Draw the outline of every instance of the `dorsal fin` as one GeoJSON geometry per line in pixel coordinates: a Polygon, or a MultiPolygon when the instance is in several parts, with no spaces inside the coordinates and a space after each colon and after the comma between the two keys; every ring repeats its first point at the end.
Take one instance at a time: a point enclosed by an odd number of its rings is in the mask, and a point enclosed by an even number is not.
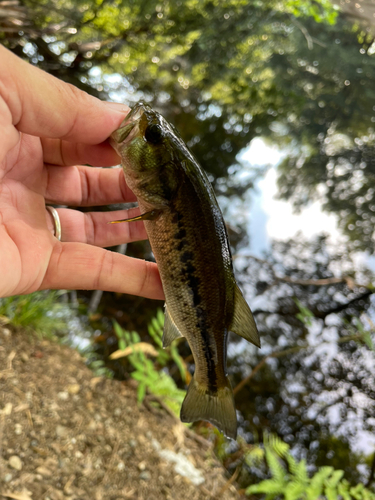
{"type": "Polygon", "coordinates": [[[238,335],[242,337],[256,346],[260,348],[260,339],[256,324],[250,309],[243,296],[237,284],[236,283],[234,290],[234,312],[232,322],[228,329],[238,335]]]}
{"type": "Polygon", "coordinates": [[[173,320],[168,310],[167,305],[166,303],[165,306],[165,319],[163,333],[163,337],[162,339],[164,348],[169,346],[175,339],[183,337],[181,333],[176,325],[173,320]]]}

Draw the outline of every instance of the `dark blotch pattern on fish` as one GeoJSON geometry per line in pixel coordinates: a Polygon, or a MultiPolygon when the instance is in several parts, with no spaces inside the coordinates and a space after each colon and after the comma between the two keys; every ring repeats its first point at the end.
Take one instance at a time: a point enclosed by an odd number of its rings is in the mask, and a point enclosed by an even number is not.
{"type": "Polygon", "coordinates": [[[187,241],[186,239],[182,239],[178,244],[177,246],[177,250],[180,251],[182,250],[184,246],[186,246],[188,242],[187,241]]]}
{"type": "Polygon", "coordinates": [[[174,187],[170,185],[168,172],[164,169],[162,168],[163,166],[160,167],[160,172],[159,176],[160,184],[162,188],[163,198],[166,200],[170,200],[173,198],[174,192],[174,187]]]}
{"type": "Polygon", "coordinates": [[[174,212],[172,216],[171,222],[174,224],[178,224],[181,219],[182,219],[182,215],[180,213],[176,212],[174,212]]]}
{"type": "Polygon", "coordinates": [[[185,251],[180,257],[180,261],[183,263],[187,263],[187,262],[192,260],[193,256],[193,253],[189,251],[185,251]]]}
{"type": "Polygon", "coordinates": [[[184,229],[178,229],[180,230],[176,233],[175,234],[174,238],[179,240],[182,239],[186,237],[186,230],[184,229]]]}
{"type": "MultiPolygon", "coordinates": [[[[208,388],[211,393],[216,393],[218,386],[214,359],[214,355],[211,344],[209,330],[207,323],[207,313],[200,305],[202,301],[202,298],[199,292],[200,279],[197,275],[197,269],[193,263],[194,253],[189,250],[185,250],[180,256],[180,260],[183,265],[181,272],[186,278],[188,286],[192,294],[193,303],[195,311],[197,322],[196,326],[200,331],[203,343],[203,352],[206,360],[208,383],[208,388]]],[[[177,246],[180,252],[187,242],[186,240],[182,239],[177,246]]],[[[186,234],[185,228],[184,230],[180,221],[178,221],[179,232],[176,234],[186,234]]]]}
{"type": "Polygon", "coordinates": [[[215,394],[218,388],[214,357],[212,352],[209,332],[207,326],[207,315],[205,310],[201,307],[197,305],[196,310],[197,322],[196,326],[200,330],[203,342],[203,351],[207,365],[208,389],[211,394],[215,394]]]}

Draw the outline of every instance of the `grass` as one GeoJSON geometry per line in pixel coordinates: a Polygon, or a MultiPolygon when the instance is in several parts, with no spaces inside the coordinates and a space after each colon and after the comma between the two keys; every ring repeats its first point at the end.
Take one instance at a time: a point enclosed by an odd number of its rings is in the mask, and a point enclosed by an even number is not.
{"type": "Polygon", "coordinates": [[[0,317],[2,317],[3,323],[10,323],[16,327],[20,327],[29,332],[35,332],[39,338],[44,338],[53,339],[59,334],[67,332],[67,323],[70,311],[67,305],[61,303],[59,299],[66,291],[52,291],[46,290],[27,295],[14,296],[0,299],[0,317]]]}

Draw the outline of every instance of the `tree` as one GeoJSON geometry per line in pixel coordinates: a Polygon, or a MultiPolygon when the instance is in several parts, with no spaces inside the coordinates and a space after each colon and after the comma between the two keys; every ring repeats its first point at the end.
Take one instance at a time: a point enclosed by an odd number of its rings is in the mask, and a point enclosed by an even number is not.
{"type": "MultiPolygon", "coordinates": [[[[355,30],[344,16],[340,16],[328,1],[291,0],[287,2],[236,0],[204,0],[164,1],[158,4],[145,0],[138,2],[127,0],[86,2],[82,0],[72,3],[65,0],[24,0],[18,4],[3,2],[3,11],[10,13],[2,18],[0,40],[18,54],[53,74],[98,96],[131,102],[143,98],[155,105],[175,124],[206,170],[212,174],[212,180],[228,176],[228,168],[236,164],[236,154],[255,137],[261,135],[291,146],[291,153],[280,168],[280,195],[293,200],[297,208],[318,196],[325,200],[325,209],[338,214],[341,227],[353,241],[356,248],[373,250],[372,229],[374,219],[372,190],[373,174],[367,158],[372,154],[374,110],[368,103],[374,101],[375,91],[372,84],[375,74],[374,44],[371,32],[359,27],[355,30]],[[346,176],[339,175],[338,183],[333,173],[343,169],[331,166],[337,163],[346,165],[346,176]],[[336,149],[339,137],[345,137],[345,144],[336,149]],[[362,176],[363,182],[358,190],[357,176],[362,176]],[[367,200],[358,206],[358,198],[367,200]]],[[[239,194],[252,186],[252,182],[232,187],[239,194]]]]}

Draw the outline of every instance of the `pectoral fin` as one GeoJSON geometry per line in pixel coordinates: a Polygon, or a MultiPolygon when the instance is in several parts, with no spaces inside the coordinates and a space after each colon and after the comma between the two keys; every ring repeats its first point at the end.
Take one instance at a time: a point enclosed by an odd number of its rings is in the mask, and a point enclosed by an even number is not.
{"type": "Polygon", "coordinates": [[[174,322],[167,308],[167,306],[165,303],[165,319],[163,333],[163,337],[162,339],[164,348],[169,346],[175,339],[183,337],[183,336],[174,322]]]}
{"type": "Polygon", "coordinates": [[[232,322],[230,326],[229,325],[229,330],[244,338],[258,347],[260,347],[260,340],[258,331],[252,313],[241,292],[237,285],[235,285],[234,296],[234,312],[232,322]]]}
{"type": "Polygon", "coordinates": [[[112,223],[130,222],[144,220],[154,220],[158,218],[162,211],[160,210],[155,209],[147,212],[138,216],[132,218],[120,220],[110,221],[109,223],[114,224],[112,223]]]}

